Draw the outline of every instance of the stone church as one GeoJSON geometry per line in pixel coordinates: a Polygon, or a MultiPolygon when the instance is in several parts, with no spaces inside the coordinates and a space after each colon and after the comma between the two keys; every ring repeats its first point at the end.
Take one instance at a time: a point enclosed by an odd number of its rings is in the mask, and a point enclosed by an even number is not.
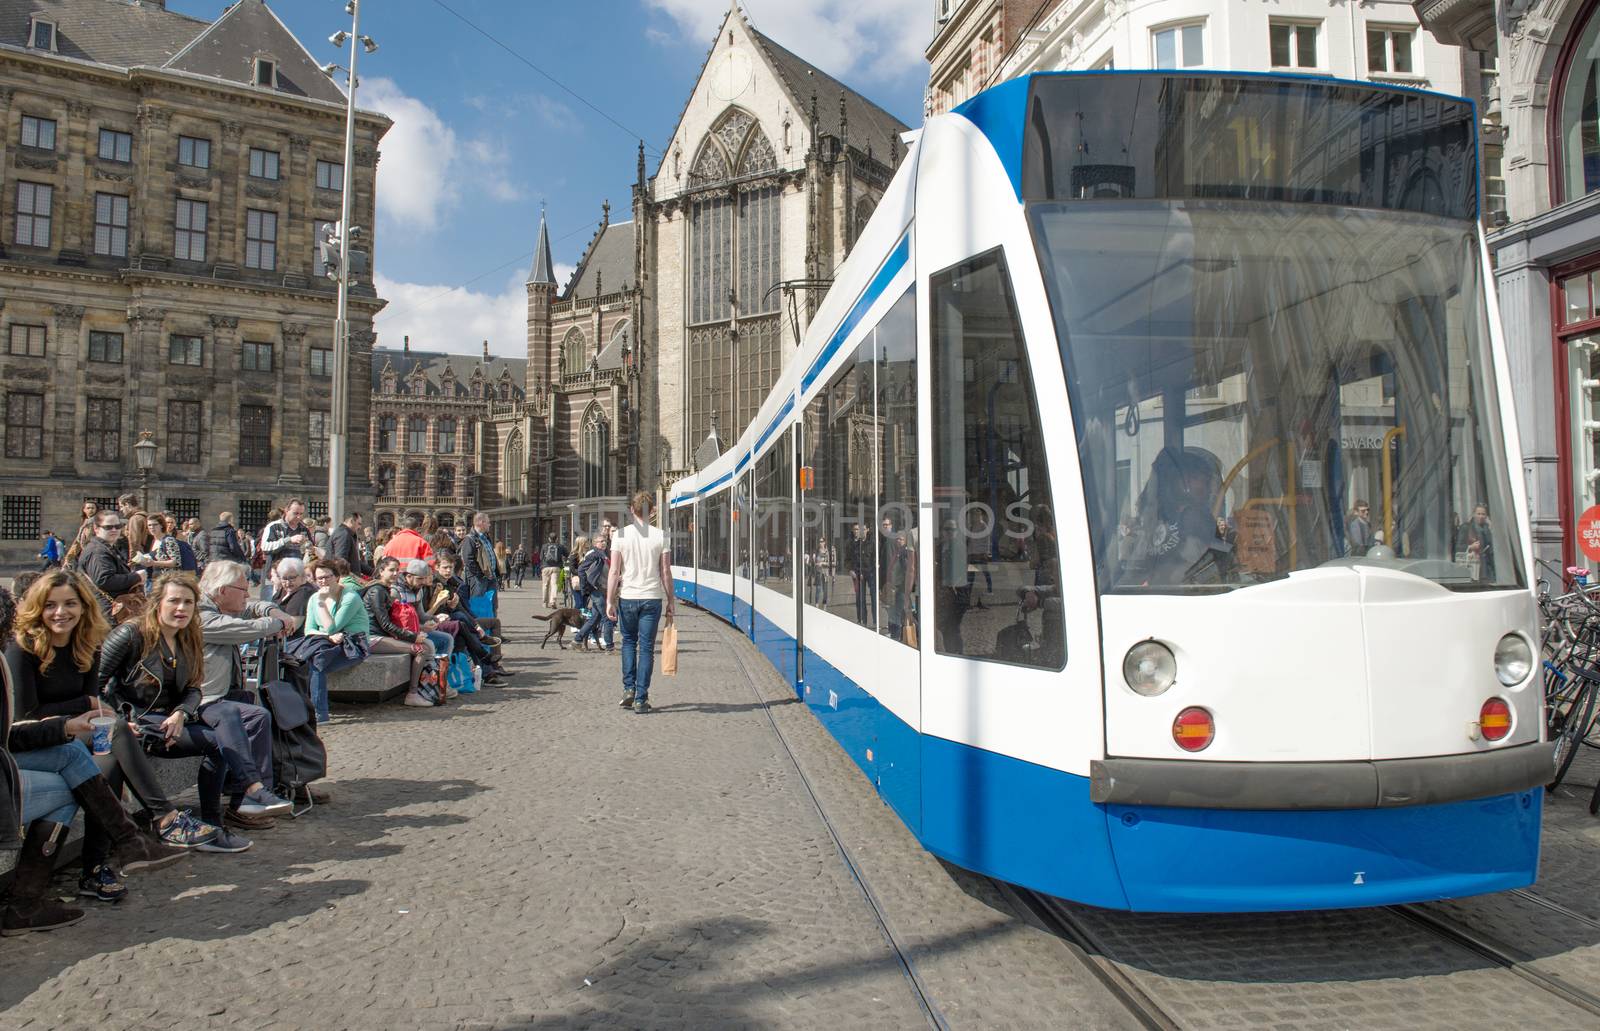
{"type": "Polygon", "coordinates": [[[905,125],[880,107],[758,31],[735,5],[720,28],[652,176],[641,143],[633,188],[631,221],[613,223],[608,209],[568,285],[556,287],[543,221],[528,289],[526,401],[483,426],[497,447],[502,482],[508,470],[527,470],[492,514],[498,531],[513,544],[556,532],[566,539],[620,516],[632,491],[656,491],[714,457],[743,431],[795,349],[839,265],[869,217],[903,155],[905,125]]]}

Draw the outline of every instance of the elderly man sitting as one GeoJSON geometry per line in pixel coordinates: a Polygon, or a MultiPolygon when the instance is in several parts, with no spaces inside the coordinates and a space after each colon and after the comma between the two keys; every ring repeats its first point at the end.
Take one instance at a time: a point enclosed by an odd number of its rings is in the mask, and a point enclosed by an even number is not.
{"type": "Polygon", "coordinates": [[[234,561],[209,563],[201,578],[200,624],[204,642],[204,676],[199,717],[216,731],[225,748],[232,747],[251,768],[252,779],[268,785],[248,798],[231,785],[233,796],[226,819],[237,827],[260,828],[273,826],[273,814],[289,810],[289,803],[272,793],[273,775],[270,714],[254,703],[246,690],[240,646],[273,636],[284,637],[295,627],[294,617],[269,603],[249,600],[248,566],[234,561]]]}

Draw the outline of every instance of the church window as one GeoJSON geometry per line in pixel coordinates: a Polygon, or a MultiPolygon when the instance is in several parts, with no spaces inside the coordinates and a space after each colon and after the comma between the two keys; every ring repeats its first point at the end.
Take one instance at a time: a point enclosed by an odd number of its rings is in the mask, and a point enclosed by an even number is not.
{"type": "Polygon", "coordinates": [[[590,407],[584,421],[582,444],[583,478],[583,497],[598,497],[608,493],[611,480],[610,453],[610,426],[598,404],[590,407]]]}
{"type": "Polygon", "coordinates": [[[579,375],[587,369],[587,348],[583,332],[574,326],[568,331],[561,346],[562,374],[568,377],[579,375]]]}

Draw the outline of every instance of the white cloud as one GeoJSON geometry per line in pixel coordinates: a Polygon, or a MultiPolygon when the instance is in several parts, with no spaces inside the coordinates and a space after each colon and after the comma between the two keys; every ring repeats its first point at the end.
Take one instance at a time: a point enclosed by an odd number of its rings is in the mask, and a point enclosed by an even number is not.
{"type": "MultiPolygon", "coordinates": [[[[933,34],[932,5],[925,0],[875,0],[871,4],[853,0],[815,0],[809,3],[796,3],[791,0],[745,0],[744,6],[753,25],[766,36],[847,83],[852,78],[869,81],[890,80],[913,71],[926,71],[925,49],[933,34]]],[[[725,0],[647,0],[648,5],[670,16],[690,43],[707,46],[729,8],[725,0]]],[[[660,33],[647,30],[647,36],[658,43],[665,41],[660,33]]]]}
{"type": "MultiPolygon", "coordinates": [[[[452,287],[446,283],[403,283],[377,272],[374,282],[379,296],[388,300],[388,306],[376,319],[379,346],[399,349],[407,335],[414,349],[467,354],[481,354],[483,341],[488,340],[491,354],[512,357],[524,357],[526,352],[526,278],[531,257],[510,270],[499,291],[452,287]]],[[[574,267],[557,263],[554,273],[558,284],[564,284],[574,267]]]]}
{"type": "Polygon", "coordinates": [[[514,165],[505,143],[488,137],[476,137],[463,141],[435,110],[422,101],[406,94],[393,80],[377,77],[363,81],[360,105],[386,113],[395,123],[380,143],[383,159],[379,167],[378,209],[381,221],[415,230],[433,231],[464,196],[487,196],[496,201],[515,201],[524,195],[511,175],[514,165]]]}

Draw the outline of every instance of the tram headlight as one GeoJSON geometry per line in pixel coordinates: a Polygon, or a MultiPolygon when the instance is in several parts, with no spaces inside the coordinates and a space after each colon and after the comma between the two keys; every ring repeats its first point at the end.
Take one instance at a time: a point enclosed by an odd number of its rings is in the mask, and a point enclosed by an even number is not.
{"type": "Polygon", "coordinates": [[[1126,654],[1123,665],[1124,678],[1131,689],[1142,696],[1155,696],[1165,693],[1176,681],[1176,660],[1171,650],[1161,643],[1151,640],[1136,643],[1126,654]]]}
{"type": "Polygon", "coordinates": [[[1494,654],[1494,665],[1497,677],[1502,684],[1508,687],[1512,687],[1524,682],[1532,671],[1533,659],[1531,647],[1523,636],[1513,633],[1508,633],[1501,638],[1496,647],[1494,654]]]}

